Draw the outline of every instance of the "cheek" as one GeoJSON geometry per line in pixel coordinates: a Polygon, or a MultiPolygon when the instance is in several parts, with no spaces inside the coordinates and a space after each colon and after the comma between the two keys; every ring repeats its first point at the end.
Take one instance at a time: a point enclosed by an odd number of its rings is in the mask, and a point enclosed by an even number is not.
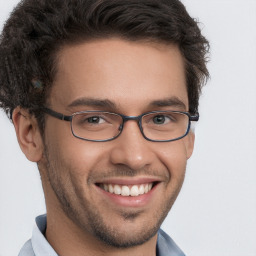
{"type": "Polygon", "coordinates": [[[160,160],[165,166],[169,172],[169,175],[173,178],[179,178],[184,175],[186,167],[187,157],[187,153],[186,144],[184,140],[177,140],[179,141],[175,141],[168,143],[164,143],[157,145],[158,148],[157,153],[158,157],[160,160]]]}
{"type": "Polygon", "coordinates": [[[188,135],[184,138],[186,140],[184,140],[187,154],[187,158],[188,160],[191,156],[193,152],[194,146],[195,136],[194,132],[190,131],[188,135]]]}
{"type": "Polygon", "coordinates": [[[69,172],[71,176],[72,174],[81,178],[89,175],[90,171],[94,169],[96,165],[105,160],[104,154],[106,157],[106,147],[101,143],[90,142],[75,138],[72,134],[69,126],[61,126],[57,125],[52,127],[49,127],[46,139],[48,150],[52,151],[48,153],[53,157],[51,157],[52,161],[58,162],[62,169],[61,172],[69,172]]]}
{"type": "Polygon", "coordinates": [[[107,151],[100,144],[93,142],[89,142],[74,138],[74,139],[71,144],[70,142],[69,148],[68,150],[64,150],[63,155],[65,155],[65,157],[72,165],[76,167],[76,171],[79,175],[83,175],[87,174],[88,175],[99,166],[102,162],[106,162],[107,155],[105,151],[107,151]]]}

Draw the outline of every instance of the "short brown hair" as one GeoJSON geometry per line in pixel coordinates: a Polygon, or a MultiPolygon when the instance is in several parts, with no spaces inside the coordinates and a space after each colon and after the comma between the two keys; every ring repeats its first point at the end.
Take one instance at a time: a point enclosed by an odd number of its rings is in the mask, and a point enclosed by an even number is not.
{"type": "Polygon", "coordinates": [[[46,98],[55,76],[56,70],[56,55],[62,46],[88,40],[100,38],[117,37],[132,41],[141,40],[154,41],[167,44],[174,44],[178,46],[185,60],[187,88],[189,101],[189,111],[195,114],[198,110],[198,102],[202,86],[209,76],[206,65],[209,49],[209,43],[202,35],[197,21],[190,17],[182,3],[177,0],[59,0],[22,0],[14,10],[4,26],[0,41],[0,105],[10,117],[13,109],[19,106],[28,110],[35,115],[42,130],[44,116],[40,109],[45,103],[46,98]]]}

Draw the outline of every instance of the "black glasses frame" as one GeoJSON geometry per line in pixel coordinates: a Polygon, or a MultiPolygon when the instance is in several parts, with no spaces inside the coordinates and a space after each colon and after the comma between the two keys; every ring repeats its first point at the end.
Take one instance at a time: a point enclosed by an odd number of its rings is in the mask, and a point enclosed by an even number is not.
{"type": "Polygon", "coordinates": [[[55,111],[49,108],[44,107],[46,108],[42,108],[42,111],[47,114],[60,120],[67,121],[69,121],[71,125],[71,130],[74,137],[87,141],[100,142],[104,142],[113,140],[117,138],[122,132],[124,125],[124,123],[130,120],[132,120],[137,121],[138,125],[143,136],[146,140],[154,142],[168,142],[175,141],[181,139],[186,136],[189,132],[191,127],[191,121],[198,121],[199,119],[199,112],[192,116],[189,112],[177,111],[155,111],[144,113],[138,116],[127,116],[120,114],[111,112],[103,111],[92,110],[90,111],[84,111],[76,112],[69,116],[63,114],[55,111]],[[73,130],[72,124],[72,120],[75,115],[86,113],[92,113],[95,112],[100,112],[108,114],[112,114],[117,115],[121,117],[123,121],[119,128],[119,133],[115,136],[109,139],[101,140],[93,140],[84,138],[76,135],[73,130]],[[149,114],[158,113],[168,113],[166,112],[179,113],[188,116],[189,120],[187,130],[185,134],[184,135],[174,139],[168,140],[153,140],[145,136],[142,125],[141,121],[143,117],[144,116],[149,114]]]}

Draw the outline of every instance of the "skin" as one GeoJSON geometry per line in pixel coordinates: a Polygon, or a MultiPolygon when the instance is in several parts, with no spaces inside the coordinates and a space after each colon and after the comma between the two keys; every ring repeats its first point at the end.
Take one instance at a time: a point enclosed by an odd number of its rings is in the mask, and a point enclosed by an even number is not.
{"type": "MultiPolygon", "coordinates": [[[[35,118],[29,115],[27,111],[18,107],[13,114],[13,119],[18,139],[22,150],[29,160],[38,163],[45,195],[47,211],[47,223],[46,238],[58,254],[63,256],[100,255],[155,255],[157,236],[157,231],[173,204],[181,188],[184,178],[187,160],[192,154],[194,142],[194,135],[191,131],[184,139],[165,143],[151,142],[144,139],[135,120],[126,122],[122,133],[117,139],[107,142],[90,142],[77,139],[71,134],[69,122],[62,121],[46,115],[45,135],[43,139],[40,133],[35,118]],[[157,185],[148,198],[144,203],[134,201],[133,205],[129,206],[118,203],[97,187],[96,183],[108,182],[125,183],[135,183],[147,179],[157,180],[157,185]],[[113,240],[106,243],[99,233],[100,231],[113,240]]],[[[66,115],[85,110],[105,110],[126,115],[139,115],[145,112],[157,110],[173,110],[188,111],[188,99],[185,80],[184,63],[180,52],[176,46],[157,43],[130,42],[115,38],[88,42],[82,44],[64,47],[58,54],[57,67],[57,72],[47,105],[56,111],[66,115]],[[85,105],[80,103],[70,107],[71,103],[81,98],[111,101],[111,104],[100,106],[85,105]],[[169,98],[179,100],[182,104],[170,104],[169,98]],[[165,104],[153,104],[154,101],[161,101],[165,104]]]]}

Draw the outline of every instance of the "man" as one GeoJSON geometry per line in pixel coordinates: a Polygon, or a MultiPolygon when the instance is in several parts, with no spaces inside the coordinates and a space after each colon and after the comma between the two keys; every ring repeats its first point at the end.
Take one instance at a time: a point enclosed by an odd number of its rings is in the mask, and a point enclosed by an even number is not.
{"type": "Polygon", "coordinates": [[[60,255],[64,256],[97,255],[184,255],[171,238],[159,228],[171,208],[182,186],[187,162],[193,151],[194,135],[190,128],[191,122],[198,120],[198,101],[201,88],[208,75],[206,64],[209,43],[201,34],[196,22],[190,17],[181,3],[177,0],[24,0],[16,8],[4,27],[0,47],[0,98],[1,106],[13,121],[20,147],[29,160],[37,163],[45,195],[47,214],[37,218],[32,237],[24,246],[19,255],[60,255]]]}

